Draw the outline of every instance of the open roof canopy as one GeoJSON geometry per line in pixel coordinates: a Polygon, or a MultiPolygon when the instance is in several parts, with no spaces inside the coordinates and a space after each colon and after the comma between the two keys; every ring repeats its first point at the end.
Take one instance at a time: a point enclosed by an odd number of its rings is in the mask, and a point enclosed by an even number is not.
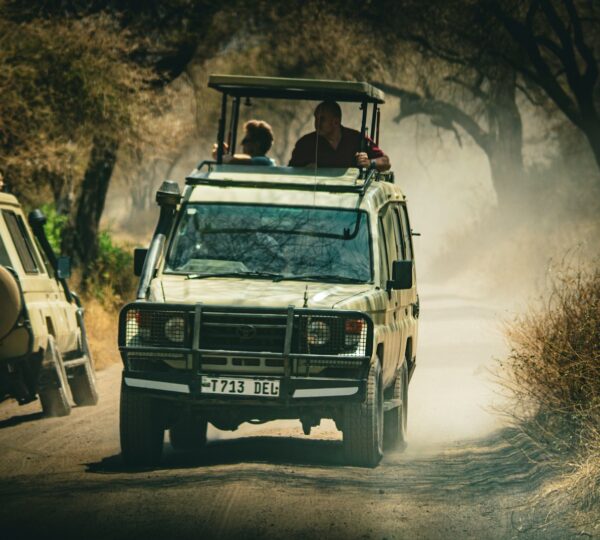
{"type": "Polygon", "coordinates": [[[344,102],[362,102],[384,104],[383,92],[377,88],[365,82],[289,78],[245,76],[235,75],[210,75],[208,86],[228,95],[236,97],[254,97],[319,101],[329,99],[344,102]]]}

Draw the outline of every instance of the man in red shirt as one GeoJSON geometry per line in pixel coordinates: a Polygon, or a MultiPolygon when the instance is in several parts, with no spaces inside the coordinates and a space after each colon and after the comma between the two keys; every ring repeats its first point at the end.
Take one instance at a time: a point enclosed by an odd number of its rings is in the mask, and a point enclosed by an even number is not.
{"type": "Polygon", "coordinates": [[[364,151],[361,151],[361,132],[341,126],[341,119],[342,115],[340,106],[335,101],[324,101],[318,105],[315,111],[315,131],[303,136],[297,141],[288,166],[297,167],[310,166],[340,168],[359,167],[374,168],[382,172],[390,169],[389,158],[368,137],[364,142],[364,151]]]}

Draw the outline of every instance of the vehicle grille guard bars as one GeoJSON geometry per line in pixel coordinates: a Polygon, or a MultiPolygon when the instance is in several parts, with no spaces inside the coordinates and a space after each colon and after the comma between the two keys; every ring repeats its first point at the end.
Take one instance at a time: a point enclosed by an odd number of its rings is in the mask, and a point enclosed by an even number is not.
{"type": "MultiPolygon", "coordinates": [[[[192,355],[192,373],[197,376],[201,373],[203,356],[216,357],[283,359],[284,377],[288,378],[293,375],[292,363],[300,359],[321,366],[335,366],[336,361],[347,361],[367,370],[372,353],[373,333],[373,322],[369,316],[359,311],[321,310],[295,307],[277,308],[151,303],[147,302],[131,302],[121,310],[119,318],[119,347],[126,365],[128,353],[155,353],[192,355]],[[266,336],[271,342],[257,348],[251,338],[247,338],[247,346],[236,349],[220,349],[220,339],[210,334],[211,328],[226,329],[241,327],[250,332],[266,328],[273,330],[277,325],[273,324],[273,318],[279,318],[282,334],[266,336]],[[331,326],[328,331],[331,344],[326,347],[313,346],[314,352],[304,345],[305,334],[302,329],[306,329],[309,322],[324,323],[337,322],[337,330],[331,326]],[[173,318],[183,318],[185,323],[181,331],[181,345],[169,341],[164,330],[166,323],[173,318]],[[346,331],[354,332],[357,337],[355,347],[361,354],[344,351],[346,331]],[[227,318],[232,318],[233,323],[223,322],[227,318]],[[141,337],[143,328],[146,337],[141,337]]],[[[236,340],[229,333],[229,342],[236,340]]]]}

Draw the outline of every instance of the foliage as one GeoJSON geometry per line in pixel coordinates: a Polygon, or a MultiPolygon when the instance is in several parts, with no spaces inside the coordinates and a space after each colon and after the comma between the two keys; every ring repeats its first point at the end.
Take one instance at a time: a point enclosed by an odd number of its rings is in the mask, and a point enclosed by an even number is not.
{"type": "Polygon", "coordinates": [[[46,223],[44,227],[45,233],[52,248],[55,253],[60,253],[61,249],[62,233],[65,225],[68,219],[68,217],[57,212],[53,203],[46,203],[40,208],[46,217],[46,223]]]}
{"type": "Polygon", "coordinates": [[[99,235],[99,248],[97,257],[90,267],[85,278],[87,293],[95,297],[107,306],[115,307],[130,299],[134,292],[137,280],[133,273],[133,257],[130,251],[116,244],[109,231],[102,231],[99,235]]]}
{"type": "MultiPolygon", "coordinates": [[[[83,278],[83,284],[87,297],[92,298],[104,304],[108,309],[116,307],[124,301],[132,296],[136,285],[136,279],[133,273],[133,258],[127,246],[120,246],[115,243],[109,231],[105,230],[99,234],[99,245],[98,256],[91,266],[89,272],[83,278]]],[[[62,236],[68,217],[57,212],[53,203],[48,203],[40,207],[46,217],[45,232],[51,246],[55,253],[60,253],[62,236]]]]}
{"type": "MultiPolygon", "coordinates": [[[[38,20],[16,24],[3,16],[0,12],[0,164],[7,183],[24,201],[35,200],[40,188],[33,190],[32,180],[50,177],[72,189],[85,168],[92,136],[112,135],[117,130],[122,137],[134,123],[137,109],[132,105],[140,101],[147,74],[127,59],[132,50],[126,35],[118,30],[108,16],[97,16],[79,20],[38,20]]],[[[52,187],[55,194],[62,192],[63,185],[52,187]]]]}
{"type": "Polygon", "coordinates": [[[582,488],[573,495],[583,508],[593,501],[600,504],[600,339],[600,269],[583,272],[566,271],[554,278],[551,295],[542,307],[517,320],[507,331],[512,350],[505,367],[505,383],[511,392],[515,403],[514,415],[526,433],[544,448],[549,459],[567,459],[572,465],[570,479],[582,488]]]}

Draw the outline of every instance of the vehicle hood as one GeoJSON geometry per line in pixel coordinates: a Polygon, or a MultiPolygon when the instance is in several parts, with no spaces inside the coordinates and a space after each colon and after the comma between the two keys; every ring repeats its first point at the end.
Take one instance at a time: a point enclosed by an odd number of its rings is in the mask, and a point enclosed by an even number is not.
{"type": "Polygon", "coordinates": [[[163,278],[154,280],[151,297],[155,301],[162,301],[170,303],[201,303],[211,305],[260,306],[269,307],[287,307],[291,305],[302,308],[305,303],[305,291],[308,300],[307,307],[324,309],[331,308],[340,303],[344,303],[345,308],[352,309],[348,302],[352,303],[353,296],[357,299],[373,287],[368,284],[339,284],[297,281],[289,281],[273,282],[269,280],[229,278],[208,278],[195,280],[163,278]]]}

